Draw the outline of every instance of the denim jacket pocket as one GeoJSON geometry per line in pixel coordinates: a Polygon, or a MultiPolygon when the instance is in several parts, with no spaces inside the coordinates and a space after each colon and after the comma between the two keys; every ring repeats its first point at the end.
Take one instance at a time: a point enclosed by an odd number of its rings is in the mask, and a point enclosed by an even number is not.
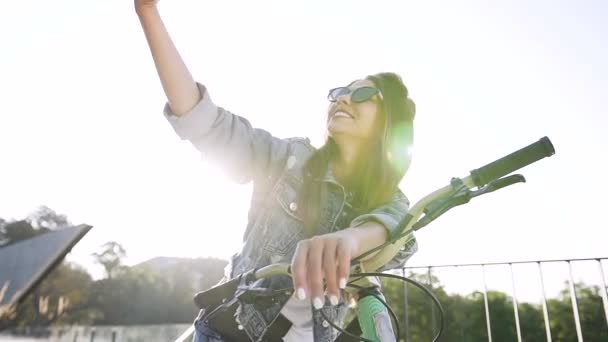
{"type": "Polygon", "coordinates": [[[290,175],[286,175],[283,179],[279,181],[273,195],[268,212],[267,220],[264,222],[266,234],[264,234],[264,250],[271,254],[271,262],[283,262],[287,260],[276,260],[277,258],[281,259],[290,258],[295,249],[297,242],[302,239],[303,219],[298,207],[297,196],[297,192],[301,182],[290,175]]]}

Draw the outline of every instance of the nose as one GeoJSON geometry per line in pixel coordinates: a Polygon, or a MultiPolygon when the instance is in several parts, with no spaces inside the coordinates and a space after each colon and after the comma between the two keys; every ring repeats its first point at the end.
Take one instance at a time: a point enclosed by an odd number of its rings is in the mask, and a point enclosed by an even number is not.
{"type": "Polygon", "coordinates": [[[341,95],[337,98],[337,102],[341,104],[344,104],[349,105],[351,101],[350,93],[348,93],[346,94],[341,95]]]}

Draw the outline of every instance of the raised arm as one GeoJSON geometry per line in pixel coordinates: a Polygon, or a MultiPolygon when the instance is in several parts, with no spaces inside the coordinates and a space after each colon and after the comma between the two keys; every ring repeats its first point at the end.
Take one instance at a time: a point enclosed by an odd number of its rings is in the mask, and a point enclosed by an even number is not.
{"type": "Polygon", "coordinates": [[[252,127],[249,121],[243,117],[234,114],[214,104],[207,90],[202,84],[195,82],[193,78],[172,41],[162,21],[157,6],[158,0],[135,0],[135,10],[138,16],[149,46],[161,83],[168,100],[164,109],[165,116],[181,139],[190,141],[207,160],[219,164],[230,178],[239,183],[244,183],[254,180],[267,178],[277,170],[281,169],[289,150],[289,143],[285,140],[275,138],[268,132],[262,129],[252,127]]]}
{"type": "Polygon", "coordinates": [[[163,88],[173,113],[178,116],[186,113],[196,105],[200,99],[200,93],[192,76],[176,48],[162,20],[157,7],[158,0],[135,0],[134,5],[150,49],[153,60],[163,88]]]}

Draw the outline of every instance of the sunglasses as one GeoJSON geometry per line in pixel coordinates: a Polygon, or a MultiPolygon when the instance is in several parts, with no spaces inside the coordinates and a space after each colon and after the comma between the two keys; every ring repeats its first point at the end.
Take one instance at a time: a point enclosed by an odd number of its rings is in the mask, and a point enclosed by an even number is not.
{"type": "Polygon", "coordinates": [[[354,90],[348,87],[341,87],[335,88],[330,90],[328,94],[328,100],[331,102],[337,102],[338,98],[342,96],[350,94],[350,98],[352,102],[359,103],[364,102],[371,99],[375,95],[379,95],[380,99],[382,99],[382,95],[376,87],[365,86],[354,89],[354,90]]]}

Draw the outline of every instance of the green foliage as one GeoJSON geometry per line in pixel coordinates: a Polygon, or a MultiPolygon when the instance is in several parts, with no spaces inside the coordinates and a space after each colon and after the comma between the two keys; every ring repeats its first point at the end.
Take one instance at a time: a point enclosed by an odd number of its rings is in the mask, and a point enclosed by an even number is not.
{"type": "MultiPolygon", "coordinates": [[[[488,341],[483,292],[474,292],[466,296],[455,294],[447,294],[437,278],[432,276],[432,291],[440,301],[445,313],[445,328],[440,341],[488,341]]],[[[439,320],[439,314],[426,294],[411,285],[407,285],[407,318],[409,326],[406,322],[404,294],[404,284],[398,281],[388,279],[384,284],[384,294],[399,318],[402,342],[406,340],[406,334],[409,334],[409,341],[431,341],[437,331],[439,320]]],[[[608,341],[608,331],[599,287],[576,283],[578,308],[585,341],[608,341]]],[[[505,293],[493,291],[487,291],[492,337],[492,341],[517,341],[517,335],[512,298],[505,293]]],[[[577,339],[569,291],[567,285],[559,297],[547,301],[553,341],[576,341],[577,339]]],[[[523,341],[545,341],[546,335],[541,303],[518,303],[518,314],[523,341]]],[[[428,284],[428,275],[410,274],[409,278],[428,284]]]]}
{"type": "Polygon", "coordinates": [[[69,324],[73,323],[86,324],[92,322],[96,314],[96,309],[87,305],[89,290],[93,282],[89,274],[79,266],[67,263],[63,263],[53,270],[18,307],[14,325],[18,326],[33,325],[47,325],[55,323],[69,324]]]}
{"type": "MultiPolygon", "coordinates": [[[[582,283],[575,284],[579,316],[581,323],[581,328],[584,340],[593,342],[608,341],[608,331],[603,310],[602,301],[600,292],[601,288],[597,286],[587,286],[582,283]]],[[[577,340],[577,335],[574,326],[574,316],[568,284],[565,284],[565,288],[560,294],[558,298],[548,300],[548,309],[551,320],[551,331],[554,341],[566,341],[577,340]]]]}
{"type": "Polygon", "coordinates": [[[194,294],[215,284],[221,279],[226,262],[218,259],[203,259],[189,260],[185,259],[177,262],[160,270],[154,270],[149,266],[122,268],[116,277],[103,279],[94,283],[90,292],[90,305],[99,309],[102,315],[93,323],[100,324],[143,324],[188,323],[192,322],[198,310],[193,303],[194,294]]]}

